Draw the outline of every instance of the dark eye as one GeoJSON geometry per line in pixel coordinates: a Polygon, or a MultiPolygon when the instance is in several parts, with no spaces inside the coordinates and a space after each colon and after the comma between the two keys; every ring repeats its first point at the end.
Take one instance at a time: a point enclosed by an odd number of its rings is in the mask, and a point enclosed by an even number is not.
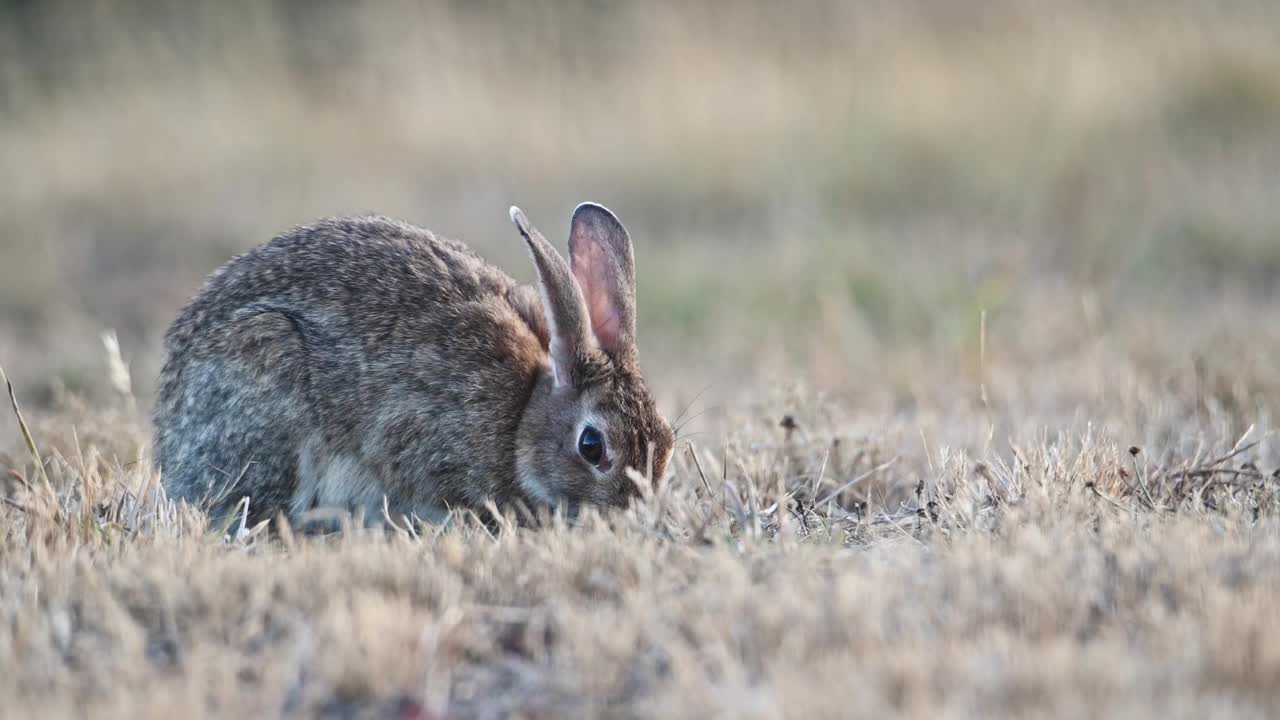
{"type": "Polygon", "coordinates": [[[578,452],[587,462],[593,465],[599,465],[604,456],[605,446],[604,436],[595,428],[589,425],[583,429],[578,442],[578,452]]]}

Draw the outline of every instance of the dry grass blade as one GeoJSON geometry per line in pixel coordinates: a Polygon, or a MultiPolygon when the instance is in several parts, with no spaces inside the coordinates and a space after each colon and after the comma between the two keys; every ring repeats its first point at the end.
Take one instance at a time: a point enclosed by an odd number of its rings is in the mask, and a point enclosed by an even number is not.
{"type": "Polygon", "coordinates": [[[809,498],[815,498],[818,490],[824,478],[831,452],[831,448],[827,447],[824,452],[820,467],[809,490],[809,498]]]}
{"type": "Polygon", "coordinates": [[[24,505],[18,501],[8,497],[0,497],[0,501],[3,501],[7,505],[25,514],[33,514],[34,511],[30,508],[24,505]]]}
{"type": "MultiPolygon", "coordinates": [[[[1257,447],[1263,441],[1259,439],[1241,445],[1239,444],[1231,451],[1221,456],[1209,461],[1199,468],[1192,469],[1190,472],[1194,473],[1209,470],[1223,464],[1232,459],[1257,447]]],[[[1178,475],[1176,471],[1173,475],[1178,475]]]]}
{"type": "Polygon", "coordinates": [[[25,446],[31,457],[37,471],[41,477],[48,501],[54,509],[55,514],[60,520],[63,514],[57,500],[57,496],[50,481],[42,458],[33,436],[20,409],[13,384],[8,378],[2,366],[0,366],[0,380],[5,384],[12,409],[19,427],[25,446]]]}
{"type": "Polygon", "coordinates": [[[842,493],[874,475],[890,468],[899,459],[895,457],[856,476],[852,479],[831,490],[820,499],[815,502],[815,506],[821,506],[837,497],[842,493]]]}
{"type": "Polygon", "coordinates": [[[715,495],[710,486],[697,455],[696,447],[692,443],[688,443],[686,447],[693,462],[703,487],[710,498],[715,495]]]}

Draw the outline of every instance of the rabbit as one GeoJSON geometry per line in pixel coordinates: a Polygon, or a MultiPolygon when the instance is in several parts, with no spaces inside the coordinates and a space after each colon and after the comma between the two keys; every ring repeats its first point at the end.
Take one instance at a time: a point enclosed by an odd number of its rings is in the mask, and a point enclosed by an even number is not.
{"type": "Polygon", "coordinates": [[[571,216],[568,263],[516,207],[509,211],[538,271],[538,287],[521,285],[461,243],[383,216],[333,217],[288,231],[216,269],[168,329],[153,414],[155,459],[169,497],[206,508],[211,519],[236,517],[246,496],[252,523],[283,515],[292,523],[303,522],[313,511],[331,509],[363,516],[372,525],[388,517],[440,521],[452,510],[521,501],[529,507],[625,506],[640,490],[626,468],[661,479],[675,446],[671,425],[657,410],[637,360],[635,263],[629,234],[613,213],[599,204],[582,203],[571,216]]]}

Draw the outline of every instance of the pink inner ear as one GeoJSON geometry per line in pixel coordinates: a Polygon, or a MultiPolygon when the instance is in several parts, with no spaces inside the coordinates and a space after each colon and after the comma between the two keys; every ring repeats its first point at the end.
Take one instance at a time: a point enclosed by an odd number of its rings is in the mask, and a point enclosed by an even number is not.
{"type": "Polygon", "coordinates": [[[620,340],[621,324],[621,314],[619,306],[614,302],[617,292],[606,252],[599,243],[589,238],[580,236],[573,249],[572,266],[573,272],[582,290],[587,305],[593,332],[602,348],[608,352],[616,351],[620,340]]]}

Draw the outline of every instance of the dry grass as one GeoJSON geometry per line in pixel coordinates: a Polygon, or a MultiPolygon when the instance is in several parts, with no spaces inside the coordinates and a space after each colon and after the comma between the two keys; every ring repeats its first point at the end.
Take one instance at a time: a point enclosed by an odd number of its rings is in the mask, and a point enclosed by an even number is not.
{"type": "MultiPolygon", "coordinates": [[[[1170,352],[1192,343],[1137,340],[1127,331],[1098,336],[1075,362],[1078,380],[1058,372],[1026,386],[1046,361],[1014,367],[998,356],[1008,337],[988,338],[986,402],[974,384],[967,400],[883,412],[796,389],[742,392],[701,424],[705,434],[678,453],[670,480],[627,513],[587,517],[580,526],[519,527],[513,515],[491,529],[463,517],[448,528],[405,528],[389,535],[304,538],[263,528],[209,528],[203,514],[169,503],[142,461],[146,443],[133,410],[65,409],[31,424],[44,444],[54,495],[22,464],[0,526],[0,689],[8,717],[213,715],[311,717],[986,717],[997,716],[1267,717],[1279,701],[1280,643],[1274,610],[1280,584],[1280,458],[1265,408],[1231,409],[1231,392],[1212,391],[1212,372],[1179,371],[1170,352]],[[94,428],[93,440],[66,434],[71,427],[94,428]],[[1089,399],[1090,385],[1113,397],[1089,399]]],[[[1221,362],[1233,378],[1249,377],[1238,356],[1221,362]]],[[[928,389],[956,388],[947,379],[920,375],[928,389]]]]}
{"type": "Polygon", "coordinates": [[[317,8],[281,0],[149,14],[130,3],[36,3],[0,9],[0,163],[7,171],[0,212],[0,352],[26,421],[0,414],[0,716],[51,717],[1270,717],[1280,705],[1280,449],[1273,426],[1280,390],[1280,249],[1274,172],[1280,153],[1280,20],[1272,4],[1136,3],[983,4],[818,2],[727,11],[712,3],[339,3],[317,8]],[[587,196],[615,207],[638,239],[642,354],[665,411],[691,416],[669,480],[629,512],[534,528],[506,520],[307,539],[278,527],[210,527],[201,512],[169,503],[148,462],[146,411],[164,326],[206,273],[232,253],[315,216],[373,208],[464,238],[521,278],[532,279],[504,209],[517,200],[545,230],[587,196]]]}

